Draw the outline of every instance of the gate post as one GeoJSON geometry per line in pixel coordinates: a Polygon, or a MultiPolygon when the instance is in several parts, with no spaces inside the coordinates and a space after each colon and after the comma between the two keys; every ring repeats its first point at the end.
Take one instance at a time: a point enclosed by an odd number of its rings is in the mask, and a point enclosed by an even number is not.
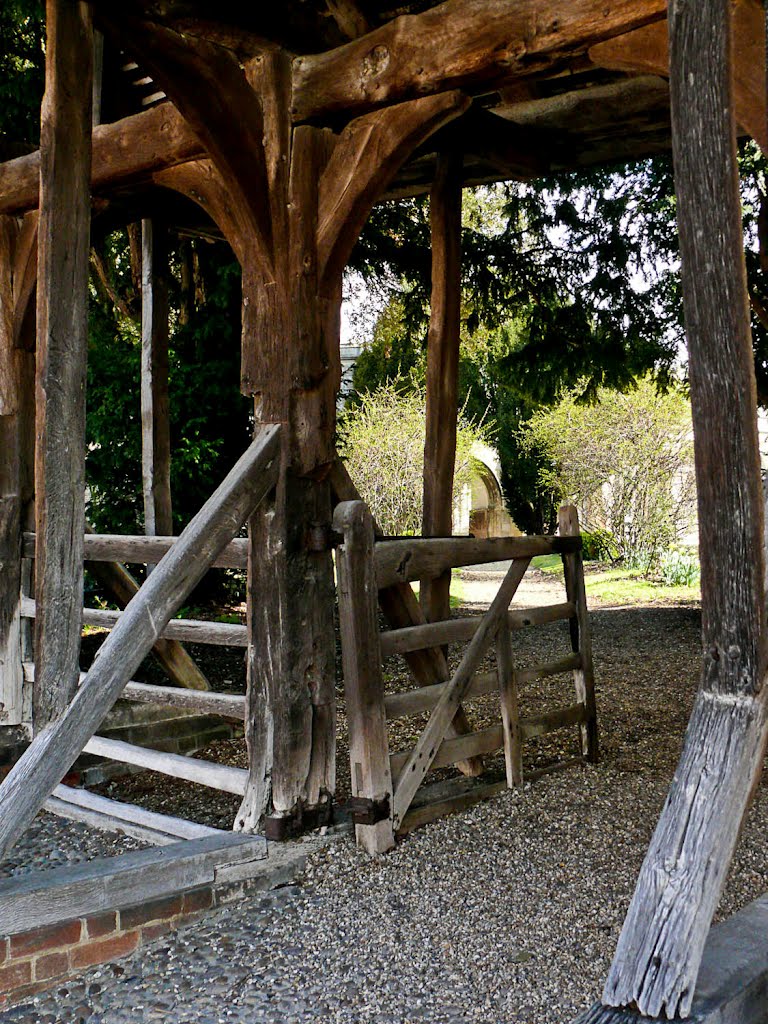
{"type": "Polygon", "coordinates": [[[343,544],[337,549],[337,567],[340,625],[346,708],[349,733],[352,803],[357,843],[372,854],[382,853],[395,846],[392,816],[393,794],[386,720],[380,639],[378,623],[378,596],[374,560],[374,533],[371,513],[362,501],[348,501],[336,506],[333,528],[344,536],[343,544]]]}

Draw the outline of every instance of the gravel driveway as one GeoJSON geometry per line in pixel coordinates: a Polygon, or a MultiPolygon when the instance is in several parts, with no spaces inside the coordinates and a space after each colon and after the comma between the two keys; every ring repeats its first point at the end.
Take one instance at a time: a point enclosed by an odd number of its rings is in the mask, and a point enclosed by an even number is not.
{"type": "MultiPolygon", "coordinates": [[[[603,760],[599,766],[580,766],[553,774],[410,835],[390,854],[373,862],[344,840],[314,856],[300,884],[268,897],[252,897],[154,944],[132,959],[94,969],[78,981],[0,1017],[3,1021],[204,1022],[369,1022],[373,1024],[566,1024],[598,997],[644,852],[675,766],[698,677],[699,619],[696,609],[647,607],[593,612],[593,625],[603,760]]],[[[719,913],[728,915],[768,889],[768,793],[762,785],[747,821],[719,913]]],[[[562,623],[515,637],[518,661],[549,659],[564,648],[562,623]]],[[[523,707],[570,698],[569,680],[548,681],[550,689],[523,694],[523,707]]],[[[525,764],[530,768],[567,751],[529,745],[525,764]]]]}

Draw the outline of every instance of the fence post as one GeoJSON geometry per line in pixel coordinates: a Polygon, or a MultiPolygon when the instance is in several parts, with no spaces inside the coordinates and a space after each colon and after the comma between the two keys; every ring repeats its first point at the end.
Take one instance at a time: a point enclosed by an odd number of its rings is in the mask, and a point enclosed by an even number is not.
{"type": "Polygon", "coordinates": [[[496,653],[504,747],[507,784],[510,789],[521,786],[523,781],[522,756],[522,741],[520,729],[518,699],[518,683],[512,653],[509,619],[506,615],[501,621],[496,636],[496,653]]]}
{"type": "Polygon", "coordinates": [[[337,505],[334,516],[334,529],[343,535],[344,541],[336,550],[336,559],[346,710],[348,722],[353,816],[358,844],[372,854],[381,854],[395,845],[392,816],[393,796],[388,743],[378,617],[378,591],[375,574],[373,521],[367,506],[362,501],[348,501],[337,505]]]}
{"type": "MultiPolygon", "coordinates": [[[[573,651],[581,655],[581,667],[574,670],[574,681],[577,701],[584,704],[586,711],[586,720],[579,726],[582,753],[591,763],[596,763],[599,757],[597,719],[590,629],[584,582],[582,554],[581,550],[571,553],[564,553],[562,557],[567,598],[575,605],[575,614],[572,620],[571,637],[573,651]]],[[[561,506],[558,515],[559,531],[561,536],[581,536],[577,508],[572,505],[561,506]]]]}

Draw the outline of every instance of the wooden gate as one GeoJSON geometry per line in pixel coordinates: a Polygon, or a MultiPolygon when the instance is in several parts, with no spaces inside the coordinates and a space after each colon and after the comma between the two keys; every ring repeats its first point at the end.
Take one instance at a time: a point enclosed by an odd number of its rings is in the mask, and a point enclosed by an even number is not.
{"type": "Polygon", "coordinates": [[[560,509],[560,535],[488,539],[458,538],[375,539],[373,517],[363,501],[346,501],[337,506],[333,526],[344,538],[336,553],[345,695],[349,733],[352,797],[350,801],[358,843],[371,853],[381,853],[394,845],[394,836],[435,817],[522,783],[522,746],[526,739],[569,726],[579,727],[580,757],[595,762],[599,756],[590,635],[584,586],[578,517],[572,505],[560,509]],[[487,613],[481,617],[453,619],[379,631],[379,603],[385,612],[393,591],[412,593],[410,582],[435,578],[450,568],[511,559],[511,564],[487,613]],[[385,694],[381,659],[389,655],[435,652],[442,658],[441,645],[468,641],[461,662],[450,678],[401,693],[385,694]],[[454,791],[416,809],[414,801],[429,770],[464,761],[466,774],[476,774],[468,760],[504,748],[506,781],[484,785],[460,779],[454,791]],[[513,664],[511,631],[564,619],[570,624],[571,653],[560,660],[521,671],[513,664]],[[560,553],[564,563],[566,602],[513,612],[508,608],[533,556],[560,553]],[[569,707],[521,719],[517,691],[527,680],[572,671],[577,700],[569,707]],[[497,691],[501,716],[498,725],[473,732],[455,725],[463,722],[461,701],[497,691]],[[389,754],[387,720],[427,712],[431,715],[416,744],[406,752],[389,754]],[[495,642],[497,671],[483,674],[477,670],[490,645],[495,642]]]}

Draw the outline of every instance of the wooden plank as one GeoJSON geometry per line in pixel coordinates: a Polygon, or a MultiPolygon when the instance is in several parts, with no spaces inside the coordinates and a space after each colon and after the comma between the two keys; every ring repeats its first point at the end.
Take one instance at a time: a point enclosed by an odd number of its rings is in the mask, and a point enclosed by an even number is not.
{"type": "MultiPolygon", "coordinates": [[[[136,681],[128,681],[120,698],[141,703],[149,703],[198,711],[202,714],[215,714],[223,717],[243,721],[245,714],[245,697],[242,695],[193,690],[177,687],[160,686],[136,681]]],[[[34,662],[23,662],[24,679],[34,683],[34,662]]],[[[80,673],[80,684],[85,678],[86,673],[80,673]]]]}
{"type": "Polygon", "coordinates": [[[35,467],[36,493],[36,533],[42,540],[36,566],[36,595],[42,610],[36,621],[35,648],[39,667],[33,699],[34,728],[40,729],[61,714],[77,688],[83,582],[82,539],[84,531],[85,454],[85,398],[88,313],[88,263],[90,239],[90,190],[93,35],[90,9],[86,4],[46,1],[46,85],[41,118],[40,208],[37,305],[36,440],[35,467]]]}
{"type": "MultiPolygon", "coordinates": [[[[443,682],[392,694],[385,694],[385,706],[388,719],[420,714],[432,710],[437,704],[448,683],[443,682]]],[[[552,662],[516,671],[518,685],[554,675],[572,671],[580,665],[580,655],[574,654],[552,662]]],[[[472,675],[464,696],[466,700],[496,692],[498,688],[498,677],[496,672],[480,672],[472,675]]]]}
{"type": "Polygon", "coordinates": [[[142,279],[141,298],[142,320],[141,353],[141,389],[142,471],[145,533],[149,535],[173,535],[171,486],[171,471],[168,344],[169,337],[168,260],[168,228],[158,220],[146,218],[142,220],[142,279]]]}
{"type": "Polygon", "coordinates": [[[126,906],[140,904],[165,895],[172,895],[215,882],[217,867],[253,863],[255,875],[266,855],[266,844],[262,837],[242,836],[222,832],[215,836],[181,841],[170,846],[154,848],[0,880],[0,911],[6,932],[13,934],[126,906]]]}
{"type": "Polygon", "coordinates": [[[518,683],[525,683],[555,675],[580,669],[582,662],[582,655],[575,653],[558,660],[525,669],[517,670],[518,683]]]}
{"type": "Polygon", "coordinates": [[[526,740],[545,735],[551,732],[567,727],[580,724],[586,720],[587,712],[583,704],[575,704],[563,709],[559,709],[547,712],[534,716],[527,716],[520,719],[520,729],[521,739],[526,740]]]}
{"type": "Polygon", "coordinates": [[[22,500],[20,483],[22,434],[20,429],[19,396],[20,385],[18,360],[14,351],[13,322],[14,316],[13,271],[17,232],[16,225],[10,218],[2,217],[0,221],[0,567],[0,708],[0,725],[19,725],[23,720],[23,676],[21,660],[21,628],[20,605],[21,579],[21,528],[22,500]]]}
{"type": "MultiPolygon", "coordinates": [[[[141,564],[156,563],[172,549],[179,539],[178,537],[156,537],[98,534],[86,534],[84,538],[84,557],[86,562],[111,562],[115,561],[141,564]]],[[[243,538],[238,538],[231,541],[214,560],[212,568],[230,568],[245,569],[247,565],[247,541],[243,538]]],[[[34,533],[25,532],[23,539],[23,556],[29,558],[36,558],[36,537],[34,533]]]]}
{"type": "Polygon", "coordinates": [[[84,747],[166,624],[255,506],[274,485],[280,430],[278,426],[262,428],[258,436],[153,572],[100,649],[100,653],[65,713],[35,738],[0,786],[0,856],[4,856],[29,823],[84,747]]]}
{"type": "Polygon", "coordinates": [[[512,653],[510,631],[507,622],[502,618],[496,636],[496,648],[497,668],[501,713],[507,784],[510,789],[521,786],[523,781],[522,748],[522,740],[518,701],[518,681],[512,653]]]}
{"type": "Polygon", "coordinates": [[[71,820],[81,821],[105,831],[116,831],[158,845],[169,845],[183,839],[193,839],[221,835],[223,831],[182,819],[150,811],[137,805],[116,801],[85,790],[59,784],[45,805],[45,810],[71,820]]]}
{"type": "Polygon", "coordinates": [[[614,1007],[635,1004],[645,1016],[685,1017],[689,1012],[707,935],[765,752],[765,626],[762,518],[754,370],[744,258],[732,90],[733,51],[729,0],[702,0],[692,7],[677,0],[670,7],[670,79],[677,210],[693,421],[699,516],[702,601],[702,678],[678,767],[641,871],[604,990],[603,1002],[614,1007]]]}
{"type": "Polygon", "coordinates": [[[375,550],[377,586],[381,589],[401,583],[438,576],[448,568],[514,559],[530,558],[540,555],[577,550],[581,542],[578,538],[564,538],[543,536],[483,539],[467,538],[413,538],[377,542],[375,550]]]}
{"type": "MultiPolygon", "coordinates": [[[[469,734],[443,740],[439,747],[430,768],[435,769],[449,765],[476,755],[490,753],[500,749],[504,742],[503,730],[500,723],[469,734]]],[[[412,754],[412,749],[390,755],[390,767],[393,780],[396,786],[400,778],[403,768],[412,754]]]]}
{"type": "MultiPolygon", "coordinates": [[[[426,537],[447,537],[453,533],[453,495],[458,407],[458,379],[461,301],[461,254],[463,157],[460,150],[439,153],[430,198],[431,270],[430,320],[427,341],[426,394],[426,429],[424,450],[422,535],[426,537]]],[[[437,577],[422,579],[420,587],[420,601],[428,621],[434,622],[450,618],[450,596],[451,570],[447,569],[437,577]]]]}
{"type": "Polygon", "coordinates": [[[481,625],[470,642],[457,670],[443,692],[405,766],[395,791],[393,822],[396,830],[403,819],[417,789],[429,768],[457,708],[463,699],[477,664],[483,656],[497,629],[499,621],[506,614],[509,605],[529,565],[530,558],[522,558],[512,563],[481,625]]]}
{"type": "MultiPolygon", "coordinates": [[[[152,653],[172,681],[178,686],[195,690],[210,690],[209,682],[196,663],[178,640],[159,638],[152,649],[152,653]]],[[[125,608],[139,590],[139,584],[123,565],[117,562],[89,562],[89,571],[104,589],[107,595],[121,608],[125,608]]],[[[86,531],[92,532],[87,522],[86,531]]]]}
{"type": "MultiPolygon", "coordinates": [[[[385,695],[385,707],[388,720],[392,719],[420,714],[433,710],[449,682],[446,681],[398,693],[385,695]]],[[[498,680],[495,672],[474,673],[464,696],[465,700],[495,692],[498,686],[498,680]]]]}
{"type": "Polygon", "coordinates": [[[167,687],[131,681],[126,684],[122,697],[139,703],[153,703],[199,711],[202,714],[215,714],[230,719],[243,721],[245,717],[245,699],[244,695],[194,691],[185,690],[178,687],[167,687]]]}
{"type": "MultiPolygon", "coordinates": [[[[563,563],[566,592],[569,599],[575,606],[575,614],[572,620],[574,627],[571,634],[573,649],[580,654],[580,663],[574,670],[574,684],[577,702],[584,705],[587,712],[585,720],[579,725],[579,730],[582,754],[593,764],[599,760],[598,730],[591,642],[591,633],[584,581],[581,550],[563,555],[563,563]]],[[[559,531],[561,536],[580,536],[578,513],[575,506],[569,505],[560,507],[558,515],[559,531]]]]}
{"type": "MultiPolygon", "coordinates": [[[[162,631],[161,638],[224,646],[233,646],[246,647],[248,642],[246,625],[203,621],[205,620],[172,619],[162,631]]],[[[112,629],[117,624],[124,613],[110,610],[84,608],[82,615],[83,624],[112,629]]],[[[36,605],[34,601],[24,598],[21,603],[21,614],[27,618],[36,618],[36,605]]]]}
{"type": "MultiPolygon", "coordinates": [[[[423,611],[409,583],[400,583],[379,591],[379,603],[382,614],[389,625],[395,630],[403,628],[423,626],[426,621],[423,611]]],[[[439,646],[404,652],[406,662],[417,683],[423,686],[447,680],[450,674],[444,652],[439,646]]],[[[361,498],[342,461],[337,458],[331,466],[329,477],[337,501],[360,501],[361,498]]],[[[447,733],[447,737],[466,734],[472,730],[464,710],[460,706],[447,733]]],[[[457,766],[463,774],[474,777],[482,774],[483,766],[481,758],[473,758],[466,762],[460,762],[457,766]]],[[[374,519],[373,523],[375,535],[380,535],[380,531],[374,519]]],[[[380,639],[382,643],[386,634],[382,634],[380,639]]]]}
{"type": "Polygon", "coordinates": [[[410,808],[397,832],[397,836],[405,834],[423,825],[445,816],[462,811],[481,801],[495,797],[507,790],[507,781],[469,785],[470,779],[452,779],[450,788],[443,783],[425,787],[422,793],[424,801],[410,808]],[[440,794],[437,798],[429,799],[429,790],[437,789],[440,794]]]}
{"type": "Polygon", "coordinates": [[[352,796],[389,803],[389,812],[382,821],[371,825],[355,825],[357,843],[372,854],[382,853],[394,846],[394,838],[391,811],[393,788],[388,745],[378,624],[378,606],[374,576],[374,534],[371,514],[363,502],[343,502],[337,506],[334,515],[334,529],[344,534],[344,542],[337,550],[337,567],[341,640],[349,740],[352,796]]]}
{"type": "Polygon", "coordinates": [[[449,0],[422,13],[401,16],[343,47],[294,59],[292,113],[295,122],[317,120],[340,114],[348,117],[379,106],[455,87],[485,89],[502,81],[544,70],[568,53],[664,18],[667,0],[623,0],[598,8],[589,0],[574,0],[554,18],[546,0],[449,0]]]}
{"type": "MultiPolygon", "coordinates": [[[[380,640],[383,657],[400,654],[440,645],[465,642],[473,636],[481,621],[481,616],[476,616],[385,631],[381,635],[380,640]]],[[[570,618],[575,614],[575,605],[569,601],[558,605],[544,606],[522,610],[510,610],[507,618],[509,628],[515,630],[534,625],[539,625],[570,618]]]]}
{"type": "Polygon", "coordinates": [[[89,739],[82,752],[137,766],[218,790],[243,796],[248,774],[246,770],[194,758],[152,749],[96,735],[89,739]]]}
{"type": "MultiPolygon", "coordinates": [[[[204,152],[201,142],[170,102],[147,111],[132,115],[114,123],[101,125],[93,129],[93,152],[91,176],[91,187],[96,192],[146,176],[151,172],[196,159],[204,152]]],[[[0,213],[18,213],[36,208],[39,200],[40,168],[40,150],[0,164],[0,213]]]]}

